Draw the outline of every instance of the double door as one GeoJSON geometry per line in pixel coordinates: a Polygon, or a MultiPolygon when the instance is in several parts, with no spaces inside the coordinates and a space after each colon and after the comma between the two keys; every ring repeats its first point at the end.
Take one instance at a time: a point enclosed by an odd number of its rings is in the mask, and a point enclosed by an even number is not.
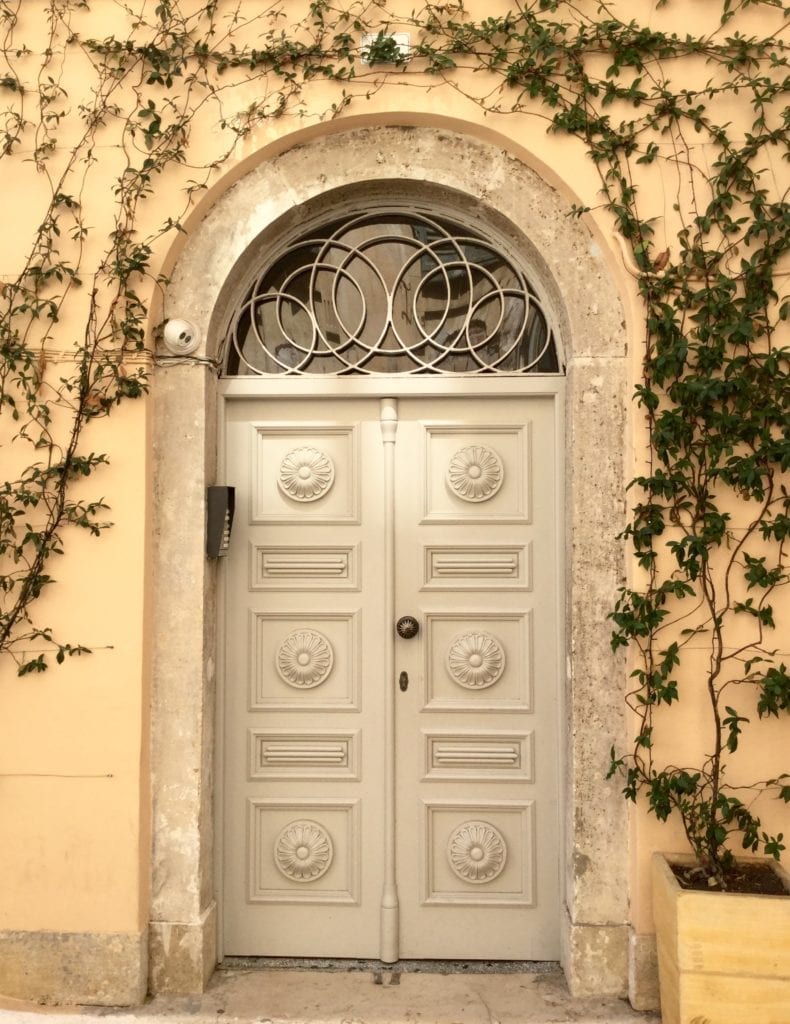
{"type": "Polygon", "coordinates": [[[224,763],[224,948],[227,955],[384,958],[556,959],[559,953],[558,612],[555,406],[552,397],[462,399],[457,398],[229,401],[225,458],[227,483],[236,486],[236,520],[226,572],[224,763]]]}

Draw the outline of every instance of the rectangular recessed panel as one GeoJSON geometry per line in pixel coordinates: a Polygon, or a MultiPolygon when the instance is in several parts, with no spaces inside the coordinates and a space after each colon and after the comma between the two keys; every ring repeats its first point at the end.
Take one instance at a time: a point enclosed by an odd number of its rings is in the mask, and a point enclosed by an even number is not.
{"type": "Polygon", "coordinates": [[[531,524],[531,424],[527,422],[510,426],[477,424],[439,425],[424,423],[424,446],[423,486],[424,514],[421,523],[531,524]]]}
{"type": "Polygon", "coordinates": [[[424,803],[423,848],[424,905],[535,906],[535,802],[498,801],[476,804],[446,801],[424,803]]]}
{"type": "Polygon", "coordinates": [[[284,778],[314,780],[333,778],[358,779],[358,732],[308,731],[295,732],[251,729],[249,733],[250,779],[265,779],[284,778]]]}
{"type": "Polygon", "coordinates": [[[250,710],[271,709],[309,712],[359,709],[359,651],[357,614],[353,612],[335,614],[305,609],[301,612],[250,613],[251,657],[250,686],[250,710]]]}
{"type": "Polygon", "coordinates": [[[321,525],[359,523],[359,479],[356,426],[337,426],[333,424],[262,424],[252,423],[252,477],[250,513],[250,525],[275,523],[293,525],[320,524],[321,525]]]}
{"type": "Polygon", "coordinates": [[[511,614],[484,611],[457,613],[432,612],[425,616],[424,665],[425,710],[469,712],[476,714],[508,710],[530,712],[533,708],[532,679],[532,611],[511,614]]]}
{"type": "Polygon", "coordinates": [[[249,799],[248,807],[248,902],[253,903],[314,903],[355,904],[359,902],[359,802],[355,800],[273,800],[249,799]]]}
{"type": "Polygon", "coordinates": [[[494,546],[478,547],[457,545],[459,546],[430,546],[425,548],[425,581],[423,590],[453,590],[464,589],[487,590],[531,590],[529,545],[494,546]]]}
{"type": "Polygon", "coordinates": [[[304,546],[295,547],[251,545],[252,561],[251,590],[299,590],[312,589],[335,590],[358,590],[357,574],[358,552],[356,545],[338,547],[304,546]]]}
{"type": "Polygon", "coordinates": [[[456,779],[461,780],[494,781],[506,779],[533,781],[532,733],[448,733],[434,733],[426,733],[426,780],[456,779]]]}

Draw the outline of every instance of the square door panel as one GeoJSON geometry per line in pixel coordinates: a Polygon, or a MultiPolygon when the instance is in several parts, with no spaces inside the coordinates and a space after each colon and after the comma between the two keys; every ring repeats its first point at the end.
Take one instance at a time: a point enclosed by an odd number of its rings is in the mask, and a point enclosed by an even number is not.
{"type": "Polygon", "coordinates": [[[326,903],[355,904],[359,902],[359,801],[314,801],[249,799],[248,804],[248,901],[255,903],[326,903]]]}
{"type": "Polygon", "coordinates": [[[533,906],[535,901],[535,851],[534,806],[532,802],[496,801],[478,804],[426,802],[424,806],[423,853],[423,898],[426,905],[533,906]]]}
{"type": "Polygon", "coordinates": [[[426,615],[425,666],[425,709],[467,711],[471,712],[511,710],[531,711],[532,707],[531,666],[531,614],[481,613],[462,614],[434,613],[426,615]]]}
{"type": "Polygon", "coordinates": [[[359,519],[359,480],[356,426],[305,425],[301,427],[252,424],[252,480],[250,520],[252,524],[277,523],[297,525],[301,523],[357,523],[359,519]]]}
{"type": "Polygon", "coordinates": [[[306,611],[302,613],[251,613],[251,655],[252,659],[250,709],[327,710],[359,710],[359,658],[357,616],[354,612],[330,614],[306,611]]]}
{"type": "Polygon", "coordinates": [[[509,427],[476,425],[442,426],[424,425],[424,523],[530,523],[530,424],[509,427]]]}

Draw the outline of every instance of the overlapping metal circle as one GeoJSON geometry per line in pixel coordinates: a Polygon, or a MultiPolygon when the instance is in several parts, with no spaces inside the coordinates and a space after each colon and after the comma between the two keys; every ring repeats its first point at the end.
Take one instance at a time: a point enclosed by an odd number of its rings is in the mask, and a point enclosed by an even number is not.
{"type": "Polygon", "coordinates": [[[226,375],[465,374],[527,373],[560,373],[556,341],[542,306],[522,271],[494,243],[479,232],[446,219],[395,208],[343,217],[292,242],[272,260],[254,282],[234,314],[227,340],[226,375]]]}

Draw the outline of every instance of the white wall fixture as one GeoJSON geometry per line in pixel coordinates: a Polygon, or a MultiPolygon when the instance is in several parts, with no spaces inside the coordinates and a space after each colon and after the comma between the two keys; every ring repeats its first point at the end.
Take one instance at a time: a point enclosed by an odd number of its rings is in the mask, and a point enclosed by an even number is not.
{"type": "Polygon", "coordinates": [[[182,319],[171,319],[165,323],[163,331],[163,339],[165,347],[173,356],[185,356],[194,352],[200,346],[201,338],[199,329],[189,321],[182,319]]]}

